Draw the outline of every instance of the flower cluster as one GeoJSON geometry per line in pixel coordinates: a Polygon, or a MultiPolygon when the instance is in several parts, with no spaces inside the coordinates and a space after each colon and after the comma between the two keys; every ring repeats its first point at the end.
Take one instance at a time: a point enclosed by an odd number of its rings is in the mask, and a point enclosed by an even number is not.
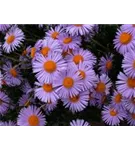
{"type": "MultiPolygon", "coordinates": [[[[95,108],[101,111],[100,122],[104,121],[105,124],[110,125],[119,125],[125,121],[130,125],[135,125],[135,25],[123,25],[119,27],[115,37],[112,41],[114,45],[114,49],[115,53],[102,51],[102,55],[98,57],[98,49],[96,53],[88,46],[92,43],[103,46],[93,39],[98,35],[100,29],[100,25],[88,24],[71,24],[49,25],[18,25],[0,24],[0,32],[2,35],[0,38],[0,104],[0,117],[1,115],[0,125],[5,126],[40,126],[49,125],[49,118],[54,111],[58,109],[59,114],[55,114],[55,118],[59,115],[63,113],[62,107],[67,113],[71,113],[75,117],[78,113],[80,114],[87,110],[95,108]],[[117,76],[117,81],[112,80],[113,69],[116,69],[115,65],[115,60],[114,58],[117,52],[123,57],[122,61],[121,70],[117,76]],[[41,35],[37,33],[41,31],[41,35]],[[33,26],[37,28],[32,29],[33,26]],[[28,27],[31,30],[27,30],[28,27]]],[[[78,117],[69,119],[68,125],[75,126],[88,126],[92,125],[92,121],[78,117]]],[[[55,122],[55,120],[51,120],[51,122],[55,122]]],[[[83,117],[85,118],[90,116],[83,117]]]]}

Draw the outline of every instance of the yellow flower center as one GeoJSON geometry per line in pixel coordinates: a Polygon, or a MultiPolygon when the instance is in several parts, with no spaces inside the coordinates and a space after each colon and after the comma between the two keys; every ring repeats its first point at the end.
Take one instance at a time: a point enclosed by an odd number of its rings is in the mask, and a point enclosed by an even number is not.
{"type": "Polygon", "coordinates": [[[38,126],[39,124],[39,119],[36,115],[32,115],[28,118],[28,122],[30,126],[38,126]]]}
{"type": "Polygon", "coordinates": [[[44,84],[43,87],[44,91],[47,92],[52,92],[53,90],[52,84],[44,84]]]}
{"type": "Polygon", "coordinates": [[[41,53],[43,56],[47,56],[49,51],[50,51],[50,48],[49,47],[45,47],[41,49],[41,53]]]}
{"type": "Polygon", "coordinates": [[[17,71],[13,68],[10,69],[10,73],[13,77],[17,77],[17,71]]]}
{"type": "Polygon", "coordinates": [[[120,42],[123,44],[127,44],[131,41],[132,37],[132,35],[128,33],[124,32],[120,35],[120,42]]]}
{"type": "Polygon", "coordinates": [[[64,44],[68,44],[72,42],[72,38],[68,37],[64,39],[63,42],[64,44]]]}
{"type": "Polygon", "coordinates": [[[111,62],[110,60],[106,62],[106,67],[109,71],[112,67],[112,60],[111,62]]]}
{"type": "Polygon", "coordinates": [[[7,43],[10,44],[15,40],[15,36],[14,35],[10,35],[6,40],[7,43]]]}
{"type": "Polygon", "coordinates": [[[115,97],[115,101],[116,103],[120,103],[122,98],[122,96],[119,92],[115,97]]]}
{"type": "Polygon", "coordinates": [[[69,98],[71,102],[75,103],[79,101],[79,95],[77,95],[69,98]]]}
{"type": "Polygon", "coordinates": [[[111,111],[110,109],[110,115],[112,116],[116,116],[117,114],[117,112],[116,111],[112,109],[111,111]]]}
{"type": "Polygon", "coordinates": [[[84,71],[80,70],[79,69],[79,74],[82,78],[83,80],[86,76],[86,75],[84,71]]]}
{"type": "Polygon", "coordinates": [[[56,69],[56,63],[53,61],[50,60],[44,63],[44,67],[45,71],[48,71],[46,72],[51,73],[55,71],[56,69]]]}
{"type": "Polygon", "coordinates": [[[34,47],[32,48],[31,49],[31,58],[34,58],[36,52],[36,48],[34,47]]]}
{"type": "Polygon", "coordinates": [[[71,88],[74,84],[74,80],[70,77],[65,77],[65,79],[63,81],[63,86],[67,88],[71,88]]]}
{"type": "Polygon", "coordinates": [[[135,88],[135,79],[129,78],[128,77],[127,84],[129,88],[135,88]]]}
{"type": "Polygon", "coordinates": [[[97,85],[96,90],[98,92],[102,92],[100,93],[105,92],[106,87],[104,83],[103,82],[99,82],[97,85]]]}
{"type": "Polygon", "coordinates": [[[56,32],[53,32],[51,36],[53,39],[57,39],[57,37],[59,34],[59,33],[55,31],[56,32]]]}
{"type": "Polygon", "coordinates": [[[73,58],[73,60],[75,64],[80,64],[78,63],[83,62],[84,59],[83,56],[79,55],[75,55],[73,58]]]}
{"type": "Polygon", "coordinates": [[[81,25],[83,24],[74,24],[74,26],[79,27],[83,26],[81,25]]]}

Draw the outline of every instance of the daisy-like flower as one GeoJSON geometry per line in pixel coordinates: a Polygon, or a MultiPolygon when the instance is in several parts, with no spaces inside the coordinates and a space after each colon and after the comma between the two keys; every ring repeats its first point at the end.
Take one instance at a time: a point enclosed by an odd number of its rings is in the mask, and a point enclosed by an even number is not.
{"type": "Polygon", "coordinates": [[[103,94],[108,95],[109,93],[110,87],[111,89],[112,84],[109,78],[106,74],[102,74],[101,76],[97,77],[97,81],[98,79],[97,84],[94,92],[98,97],[98,95],[103,94]]]}
{"type": "Polygon", "coordinates": [[[42,47],[40,51],[40,53],[44,56],[48,56],[48,53],[55,52],[62,53],[62,51],[61,46],[57,40],[54,40],[50,38],[47,38],[43,40],[42,43],[42,47]]]}
{"type": "Polygon", "coordinates": [[[113,60],[111,59],[113,59],[113,55],[112,54],[110,55],[106,55],[105,57],[101,57],[99,64],[99,68],[101,75],[103,73],[107,73],[107,75],[109,71],[110,72],[112,68],[113,64],[113,60]]]}
{"type": "Polygon", "coordinates": [[[28,107],[30,105],[32,105],[30,104],[34,102],[34,99],[31,98],[29,94],[24,94],[20,97],[19,102],[19,106],[23,106],[28,107]]]}
{"type": "Polygon", "coordinates": [[[125,24],[120,27],[123,31],[127,31],[134,34],[135,32],[135,24],[125,24]]]}
{"type": "Polygon", "coordinates": [[[133,98],[125,98],[123,99],[123,103],[126,109],[127,110],[131,113],[135,113],[135,97],[131,97],[133,98]]]}
{"type": "Polygon", "coordinates": [[[48,57],[44,57],[42,54],[38,54],[35,58],[34,62],[33,63],[33,72],[36,73],[37,73],[36,76],[39,81],[47,83],[52,83],[56,75],[57,75],[61,72],[63,72],[67,69],[67,65],[65,61],[63,59],[61,54],[57,53],[52,53],[48,54],[48,57]]]}
{"type": "Polygon", "coordinates": [[[73,113],[82,111],[83,110],[87,107],[89,98],[89,92],[87,91],[83,91],[85,92],[80,92],[80,93],[76,95],[71,97],[69,96],[68,98],[64,98],[62,99],[63,103],[63,104],[67,109],[68,107],[70,111],[71,110],[73,113]]]}
{"type": "Polygon", "coordinates": [[[0,24],[0,31],[4,32],[8,30],[11,25],[9,24],[0,24]]]}
{"type": "Polygon", "coordinates": [[[127,119],[127,123],[131,126],[135,126],[135,113],[128,113],[127,116],[126,121],[127,119]]]}
{"type": "Polygon", "coordinates": [[[51,28],[47,33],[46,31],[46,37],[52,38],[53,40],[57,40],[60,34],[63,33],[63,28],[59,25],[54,28],[55,29],[51,28]]]}
{"type": "Polygon", "coordinates": [[[16,126],[16,123],[12,121],[7,121],[9,122],[0,122],[0,126],[16,126]]]}
{"type": "Polygon", "coordinates": [[[83,92],[84,91],[92,88],[96,86],[96,84],[97,80],[96,75],[93,69],[92,68],[87,66],[83,63],[79,63],[79,65],[77,66],[75,65],[74,67],[77,72],[78,70],[79,75],[82,79],[83,84],[82,87],[83,92]]]}
{"type": "Polygon", "coordinates": [[[46,113],[49,114],[51,112],[57,107],[58,101],[51,101],[50,99],[50,101],[46,103],[45,108],[46,113]]]}
{"type": "Polygon", "coordinates": [[[79,73],[74,70],[68,69],[68,70],[62,73],[57,76],[56,77],[54,81],[54,82],[55,87],[57,87],[56,91],[58,92],[60,97],[63,98],[68,98],[69,96],[72,97],[77,95],[82,89],[82,85],[81,76],[80,78],[79,73]]]}
{"type": "Polygon", "coordinates": [[[54,102],[58,100],[59,98],[59,96],[56,90],[56,88],[54,84],[50,83],[51,84],[45,83],[37,82],[34,84],[38,87],[35,88],[35,96],[40,100],[43,102],[46,102],[47,103],[51,101],[52,102],[54,102]]]}
{"type": "Polygon", "coordinates": [[[116,48],[116,49],[119,53],[124,55],[124,54],[130,50],[135,48],[135,38],[134,34],[128,31],[125,31],[121,29],[118,29],[118,33],[117,31],[116,36],[114,40],[114,46],[115,44],[114,48],[116,48]]]}
{"type": "Polygon", "coordinates": [[[113,96],[111,97],[111,101],[112,100],[110,104],[111,104],[111,106],[117,109],[124,109],[124,105],[123,100],[124,99],[120,93],[118,91],[114,90],[113,96]]]}
{"type": "Polygon", "coordinates": [[[90,33],[90,32],[92,29],[93,25],[91,24],[70,24],[72,25],[68,25],[66,28],[66,31],[72,35],[72,36],[77,35],[85,35],[89,33],[90,33]]]}
{"type": "Polygon", "coordinates": [[[90,124],[86,121],[82,119],[75,119],[77,120],[73,120],[70,122],[70,126],[90,126],[90,124]]]}
{"type": "Polygon", "coordinates": [[[41,40],[38,40],[35,44],[33,48],[32,46],[32,48],[27,50],[26,52],[29,54],[32,59],[34,59],[36,55],[36,54],[41,48],[43,43],[41,42],[44,40],[39,39],[41,40]]]}
{"type": "Polygon", "coordinates": [[[124,73],[120,72],[118,76],[118,81],[116,81],[117,90],[123,95],[121,96],[128,98],[135,97],[135,78],[132,78],[125,75],[124,73]]]}
{"type": "Polygon", "coordinates": [[[9,98],[5,93],[0,91],[0,114],[4,114],[8,109],[9,107],[9,103],[10,99],[9,98]]]}
{"type": "Polygon", "coordinates": [[[46,124],[46,120],[44,115],[41,113],[40,109],[34,106],[29,106],[29,107],[21,109],[21,110],[18,117],[17,121],[17,125],[22,126],[44,126],[46,124]]]}
{"type": "Polygon", "coordinates": [[[102,118],[103,120],[106,124],[114,126],[115,125],[119,125],[121,120],[122,122],[124,119],[125,117],[126,119],[126,113],[123,111],[119,109],[116,110],[115,108],[108,106],[104,106],[102,113],[102,118]]]}
{"type": "Polygon", "coordinates": [[[10,29],[6,34],[5,39],[5,43],[3,45],[4,50],[6,53],[10,53],[15,50],[19,47],[20,47],[20,46],[24,40],[24,34],[21,29],[20,29],[16,26],[11,27],[10,29]]]}
{"type": "Polygon", "coordinates": [[[130,50],[130,52],[125,53],[123,61],[122,67],[124,70],[124,71],[126,74],[127,75],[130,77],[131,77],[135,78],[135,52],[132,50],[130,50]]]}
{"type": "Polygon", "coordinates": [[[68,54],[66,58],[65,58],[69,65],[70,66],[72,67],[75,63],[77,65],[81,62],[82,62],[86,65],[90,67],[92,67],[96,62],[96,58],[90,51],[86,50],[84,50],[80,48],[81,49],[73,50],[72,52],[69,56],[68,54]]]}
{"type": "Polygon", "coordinates": [[[62,34],[61,33],[58,39],[62,47],[62,49],[66,50],[70,49],[74,49],[79,48],[79,47],[81,44],[81,38],[78,36],[72,36],[65,33],[62,34]]]}
{"type": "Polygon", "coordinates": [[[1,70],[0,73],[0,88],[2,88],[2,84],[3,76],[1,73],[1,70]]]}
{"type": "Polygon", "coordinates": [[[20,85],[22,80],[22,76],[20,74],[20,69],[17,67],[13,67],[11,62],[9,61],[7,62],[5,62],[7,63],[3,65],[4,75],[3,73],[4,79],[5,80],[7,85],[11,86],[15,86],[18,85],[16,86],[20,85]]]}

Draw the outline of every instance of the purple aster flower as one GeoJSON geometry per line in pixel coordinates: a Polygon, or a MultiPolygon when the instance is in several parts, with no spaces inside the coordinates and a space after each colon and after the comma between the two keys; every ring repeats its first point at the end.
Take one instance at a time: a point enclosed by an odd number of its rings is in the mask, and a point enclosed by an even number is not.
{"type": "Polygon", "coordinates": [[[89,96],[89,92],[87,91],[83,91],[85,92],[80,92],[80,93],[76,95],[71,97],[69,96],[68,98],[64,98],[62,99],[63,103],[63,104],[65,107],[66,108],[70,108],[68,109],[72,111],[72,113],[79,112],[85,109],[88,105],[89,96]]]}
{"type": "Polygon", "coordinates": [[[21,109],[21,110],[18,117],[17,121],[17,125],[22,126],[44,126],[46,124],[46,120],[44,115],[41,113],[40,109],[34,106],[29,106],[29,107],[21,109]]]}
{"type": "Polygon", "coordinates": [[[126,109],[127,110],[131,113],[135,113],[135,97],[131,97],[133,98],[125,98],[123,99],[123,103],[126,109]]]}
{"type": "Polygon", "coordinates": [[[135,126],[135,113],[128,113],[127,116],[126,121],[127,119],[127,123],[131,126],[135,126]]]}
{"type": "Polygon", "coordinates": [[[8,30],[11,25],[9,24],[0,24],[0,31],[4,32],[8,30]]]}
{"type": "Polygon", "coordinates": [[[122,67],[124,70],[124,71],[126,74],[127,75],[130,77],[134,78],[135,76],[135,52],[132,50],[130,50],[130,52],[125,53],[123,61],[122,67]]]}
{"type": "Polygon", "coordinates": [[[121,120],[122,122],[124,119],[125,117],[126,119],[126,113],[123,111],[119,109],[116,110],[115,108],[108,106],[104,106],[102,113],[102,118],[103,120],[106,124],[114,126],[115,125],[119,125],[121,120]]]}
{"type": "Polygon", "coordinates": [[[64,72],[67,68],[67,65],[65,61],[63,59],[62,55],[58,53],[51,53],[47,55],[49,56],[47,57],[45,57],[41,54],[36,55],[35,59],[33,63],[33,72],[36,73],[37,73],[36,76],[39,81],[47,83],[52,83],[56,75],[57,76],[60,72],[64,72]]]}
{"type": "Polygon", "coordinates": [[[20,74],[20,69],[17,67],[13,67],[11,62],[9,61],[7,62],[5,62],[7,63],[3,65],[4,75],[3,73],[4,77],[4,80],[6,80],[6,84],[10,86],[16,86],[17,84],[17,86],[21,84],[22,78],[22,76],[20,74]]]}
{"type": "Polygon", "coordinates": [[[34,99],[29,96],[31,95],[27,94],[24,94],[20,97],[19,102],[19,106],[23,106],[27,107],[33,103],[34,101],[34,99]]]}
{"type": "Polygon", "coordinates": [[[123,31],[127,31],[134,34],[135,32],[135,25],[133,24],[125,24],[120,27],[123,31]]]}
{"type": "Polygon", "coordinates": [[[62,34],[61,33],[58,39],[62,47],[62,49],[66,50],[70,49],[74,49],[79,48],[79,47],[81,44],[81,38],[78,36],[72,36],[65,33],[62,34]]]}
{"type": "Polygon", "coordinates": [[[135,97],[135,78],[132,78],[127,76],[121,72],[120,72],[118,76],[118,81],[116,81],[117,90],[122,94],[122,96],[126,97],[127,98],[131,98],[132,96],[135,97]]]}
{"type": "Polygon", "coordinates": [[[68,25],[66,28],[66,31],[73,36],[76,35],[85,35],[89,33],[90,33],[91,29],[92,31],[93,24],[70,24],[72,25],[68,25]]]}
{"type": "Polygon", "coordinates": [[[47,57],[49,53],[55,52],[62,53],[62,49],[61,46],[57,40],[53,40],[52,38],[47,38],[43,40],[42,43],[42,47],[40,51],[40,52],[42,55],[47,57]]]}
{"type": "Polygon", "coordinates": [[[7,112],[5,111],[7,111],[9,107],[9,103],[10,99],[9,98],[5,93],[0,91],[0,114],[3,114],[7,112]]]}
{"type": "Polygon", "coordinates": [[[20,47],[20,46],[24,40],[24,34],[21,29],[20,29],[16,26],[11,27],[10,29],[6,34],[5,39],[5,43],[3,45],[4,51],[7,53],[9,53],[15,50],[19,47],[20,47]]]}
{"type": "Polygon", "coordinates": [[[113,96],[111,97],[111,101],[110,105],[115,108],[118,109],[125,109],[123,101],[124,99],[120,93],[118,91],[114,90],[113,96]]]}
{"type": "Polygon", "coordinates": [[[72,67],[74,63],[75,64],[77,65],[81,62],[82,62],[86,65],[90,67],[90,66],[93,67],[93,66],[96,62],[96,58],[91,52],[87,50],[83,50],[81,47],[80,49],[74,50],[72,52],[69,56],[68,54],[66,58],[65,58],[68,63],[68,65],[72,67]]]}
{"type": "Polygon", "coordinates": [[[113,55],[112,54],[110,55],[106,55],[105,57],[101,57],[99,64],[99,69],[101,74],[106,73],[108,74],[109,71],[111,71],[113,63],[112,64],[113,59],[112,61],[113,55]]]}
{"type": "Polygon", "coordinates": [[[77,120],[73,120],[70,122],[70,126],[90,126],[90,124],[86,121],[82,119],[75,119],[77,120]]]}
{"type": "Polygon", "coordinates": [[[97,75],[97,84],[94,92],[96,96],[103,94],[109,95],[107,94],[111,93],[109,92],[112,85],[112,84],[109,77],[105,74],[102,74],[102,75],[98,77],[97,75]]]}
{"type": "Polygon", "coordinates": [[[116,36],[114,40],[114,46],[115,44],[114,48],[116,48],[116,49],[119,53],[124,55],[124,54],[130,50],[135,48],[135,38],[134,34],[128,31],[125,31],[121,29],[118,29],[118,33],[117,31],[116,36]]]}
{"type": "Polygon", "coordinates": [[[92,68],[87,66],[83,63],[79,63],[79,65],[78,66],[74,65],[74,70],[76,70],[79,74],[79,76],[81,76],[83,84],[82,86],[82,90],[84,91],[92,88],[96,86],[96,84],[97,80],[96,75],[93,69],[92,68]]]}
{"type": "Polygon", "coordinates": [[[7,121],[9,122],[0,122],[0,126],[16,126],[16,123],[12,121],[7,121]]]}
{"type": "Polygon", "coordinates": [[[58,92],[60,97],[63,98],[68,98],[70,95],[71,97],[76,95],[79,94],[79,93],[82,89],[82,85],[81,76],[80,78],[79,73],[74,70],[68,69],[68,70],[62,73],[57,76],[56,77],[54,81],[55,88],[56,87],[57,87],[56,91],[58,92]]]}
{"type": "Polygon", "coordinates": [[[43,44],[42,42],[44,41],[40,39],[41,40],[39,40],[35,43],[34,47],[30,48],[30,51],[28,48],[27,52],[30,56],[33,60],[34,59],[36,55],[37,52],[39,52],[43,44]]]}
{"type": "Polygon", "coordinates": [[[60,37],[58,36],[63,33],[63,28],[59,25],[57,26],[53,29],[52,27],[50,30],[49,29],[47,33],[46,31],[46,37],[53,38],[51,39],[56,40],[60,37]]]}
{"type": "Polygon", "coordinates": [[[59,99],[58,92],[57,93],[55,85],[51,83],[52,84],[45,83],[37,82],[34,84],[38,87],[35,88],[35,97],[36,97],[42,101],[43,102],[47,102],[45,103],[52,101],[50,102],[54,102],[58,100],[59,99]]]}

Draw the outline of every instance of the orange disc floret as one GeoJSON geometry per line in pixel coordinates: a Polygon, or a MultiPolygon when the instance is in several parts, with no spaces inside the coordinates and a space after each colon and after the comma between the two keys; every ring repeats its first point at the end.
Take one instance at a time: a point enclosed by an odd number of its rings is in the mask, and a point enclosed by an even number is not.
{"type": "Polygon", "coordinates": [[[8,36],[8,38],[6,40],[7,43],[10,44],[15,40],[15,36],[13,35],[12,35],[8,36]]]}
{"type": "Polygon", "coordinates": [[[84,60],[83,56],[79,55],[75,55],[73,58],[73,60],[75,64],[79,64],[79,63],[84,61],[84,60]]]}
{"type": "Polygon", "coordinates": [[[13,77],[17,77],[17,71],[13,68],[10,69],[10,73],[13,77]]]}
{"type": "Polygon", "coordinates": [[[36,115],[32,115],[28,118],[28,122],[30,126],[38,126],[39,124],[39,119],[36,115]]]}
{"type": "Polygon", "coordinates": [[[79,101],[79,95],[77,95],[69,98],[71,102],[75,103],[79,101]]]}
{"type": "Polygon", "coordinates": [[[101,82],[100,81],[97,85],[96,90],[98,92],[102,92],[100,93],[105,92],[106,88],[106,87],[105,83],[101,82]]]}
{"type": "Polygon", "coordinates": [[[122,34],[121,32],[120,38],[120,42],[123,44],[128,44],[132,39],[132,35],[130,33],[124,32],[122,34]]]}
{"type": "Polygon", "coordinates": [[[51,73],[55,71],[56,69],[56,63],[54,61],[50,60],[44,63],[44,67],[45,71],[48,71],[46,72],[51,73]]]}
{"type": "Polygon", "coordinates": [[[128,87],[133,88],[135,88],[135,79],[129,78],[128,77],[127,83],[128,87]]]}
{"type": "Polygon", "coordinates": [[[68,44],[72,42],[72,38],[70,37],[68,37],[64,39],[63,42],[64,44],[68,44]]]}
{"type": "Polygon", "coordinates": [[[74,80],[70,77],[65,77],[65,79],[63,81],[63,86],[67,88],[69,88],[73,87],[74,83],[74,80]]]}
{"type": "Polygon", "coordinates": [[[47,92],[52,92],[53,90],[52,84],[44,84],[43,87],[44,91],[47,92]]]}

